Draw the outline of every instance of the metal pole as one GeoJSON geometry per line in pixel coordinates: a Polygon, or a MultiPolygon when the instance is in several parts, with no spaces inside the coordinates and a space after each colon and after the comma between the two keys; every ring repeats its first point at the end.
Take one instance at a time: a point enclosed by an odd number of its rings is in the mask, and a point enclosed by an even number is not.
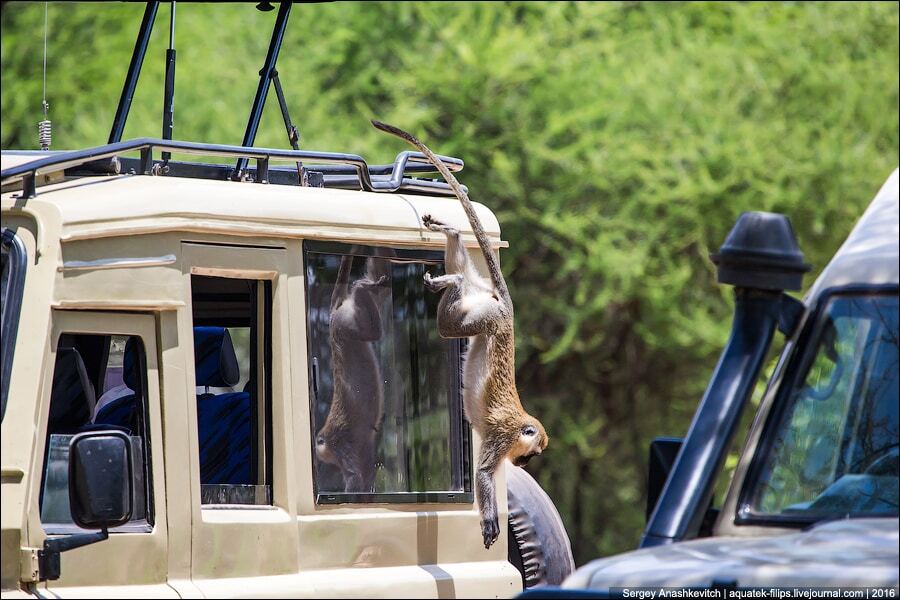
{"type": "MultiPolygon", "coordinates": [[[[241,145],[245,147],[253,146],[265,103],[272,75],[282,43],[285,30],[292,3],[288,1],[281,1],[263,68],[259,72],[260,78],[243,139],[241,145]]],[[[247,158],[242,158],[237,161],[233,178],[237,180],[242,178],[247,166],[247,158]]]]}
{"type": "MultiPolygon", "coordinates": [[[[283,90],[280,81],[277,70],[273,70],[272,75],[274,86],[288,137],[289,142],[294,150],[299,150],[300,133],[296,126],[292,124],[283,90]]],[[[297,164],[298,181],[299,185],[306,187],[309,183],[307,174],[302,164],[299,160],[297,164]]]]}
{"type": "MultiPolygon", "coordinates": [[[[174,112],[174,96],[176,53],[174,46],[176,2],[172,0],[171,4],[169,46],[166,52],[166,62],[164,96],[162,138],[168,140],[172,139],[174,112]]],[[[167,162],[171,155],[169,152],[162,152],[162,161],[167,162]]]]}
{"type": "Polygon", "coordinates": [[[108,141],[111,144],[121,141],[124,129],[148,45],[153,26],[159,5],[159,1],[152,1],[147,3],[130,62],[108,141]]]}

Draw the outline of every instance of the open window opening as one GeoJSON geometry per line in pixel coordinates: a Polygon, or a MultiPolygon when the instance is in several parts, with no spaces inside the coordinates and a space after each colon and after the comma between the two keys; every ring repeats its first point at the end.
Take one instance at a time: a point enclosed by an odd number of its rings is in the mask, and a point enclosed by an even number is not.
{"type": "Polygon", "coordinates": [[[270,505],[272,501],[271,323],[271,281],[193,275],[191,279],[194,348],[201,498],[202,505],[270,505]]]}
{"type": "Polygon", "coordinates": [[[145,348],[140,337],[131,335],[64,333],[58,338],[52,383],[40,501],[41,520],[46,533],[71,533],[82,530],[72,521],[69,502],[69,444],[74,435],[87,431],[115,430],[127,434],[131,439],[134,470],[132,519],[125,525],[112,531],[151,531],[153,515],[149,453],[149,427],[147,413],[147,374],[145,348]]]}

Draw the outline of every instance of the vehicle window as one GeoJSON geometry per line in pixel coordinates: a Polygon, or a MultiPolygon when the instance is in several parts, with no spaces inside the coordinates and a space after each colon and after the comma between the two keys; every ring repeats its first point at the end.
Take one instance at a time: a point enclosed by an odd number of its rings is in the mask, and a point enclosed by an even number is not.
{"type": "Polygon", "coordinates": [[[898,296],[894,295],[834,296],[827,305],[817,327],[817,333],[805,366],[784,400],[787,404],[781,420],[773,434],[761,474],[756,482],[750,505],[750,513],[816,519],[858,514],[897,514],[900,465],[898,426],[898,296]]]}
{"type": "Polygon", "coordinates": [[[149,531],[153,521],[150,490],[149,431],[147,416],[147,377],[144,345],[139,336],[63,333],[58,341],[52,383],[40,506],[42,523],[47,533],[62,533],[80,529],[73,523],[70,512],[68,482],[69,443],[74,435],[85,431],[116,430],[126,433],[131,437],[135,469],[133,512],[131,521],[116,531],[149,531]]]}
{"type": "Polygon", "coordinates": [[[433,500],[464,500],[459,492],[469,492],[467,459],[469,434],[462,417],[460,390],[460,341],[440,338],[435,320],[439,295],[424,290],[423,275],[427,272],[437,276],[443,273],[442,252],[426,252],[308,242],[305,247],[313,449],[318,502],[433,500]]]}
{"type": "Polygon", "coordinates": [[[9,381],[12,371],[12,361],[14,352],[19,313],[21,305],[26,264],[25,248],[16,235],[9,228],[2,228],[2,244],[0,244],[0,265],[2,269],[0,276],[0,339],[0,370],[0,415],[0,419],[4,416],[8,395],[9,381]]]}
{"type": "Polygon", "coordinates": [[[267,281],[199,276],[192,277],[193,325],[201,497],[202,505],[267,505],[272,503],[271,444],[270,328],[271,284],[267,281]]]}

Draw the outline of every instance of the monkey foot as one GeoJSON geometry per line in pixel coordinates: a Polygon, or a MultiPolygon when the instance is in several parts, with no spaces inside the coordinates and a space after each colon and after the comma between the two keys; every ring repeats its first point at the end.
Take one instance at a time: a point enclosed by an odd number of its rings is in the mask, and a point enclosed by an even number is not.
{"type": "Polygon", "coordinates": [[[498,538],[500,531],[498,518],[494,517],[493,519],[486,519],[481,522],[484,545],[486,549],[489,549],[498,538]]]}
{"type": "Polygon", "coordinates": [[[443,232],[447,227],[443,222],[435,220],[431,215],[427,214],[422,217],[422,224],[427,228],[433,231],[438,232],[443,232]]]}

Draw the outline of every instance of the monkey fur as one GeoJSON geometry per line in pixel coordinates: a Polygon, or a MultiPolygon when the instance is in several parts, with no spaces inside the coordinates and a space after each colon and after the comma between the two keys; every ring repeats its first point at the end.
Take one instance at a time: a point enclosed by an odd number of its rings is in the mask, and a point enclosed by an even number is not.
{"type": "Polygon", "coordinates": [[[469,338],[469,348],[465,357],[463,380],[463,400],[466,417],[481,439],[476,475],[476,489],[485,548],[489,548],[498,538],[500,531],[496,499],[494,474],[505,458],[520,467],[547,448],[549,439],[541,423],[523,409],[515,385],[513,306],[507,286],[487,236],[467,194],[443,162],[421,142],[409,133],[378,121],[371,121],[376,128],[401,138],[413,145],[432,162],[461,202],[488,267],[490,280],[481,277],[473,264],[457,230],[435,220],[426,214],[421,223],[430,230],[446,235],[445,275],[433,278],[426,273],[425,284],[432,291],[445,290],[438,305],[437,321],[440,335],[445,338],[469,338]]]}
{"type": "Polygon", "coordinates": [[[389,260],[371,257],[366,260],[366,275],[350,283],[349,279],[354,256],[342,257],[331,300],[329,336],[334,387],[331,405],[324,424],[316,436],[316,456],[320,461],[338,466],[344,481],[344,492],[374,492],[375,468],[375,448],[383,414],[384,396],[380,365],[373,346],[383,335],[379,308],[386,289],[383,285],[388,279],[389,260]]]}

